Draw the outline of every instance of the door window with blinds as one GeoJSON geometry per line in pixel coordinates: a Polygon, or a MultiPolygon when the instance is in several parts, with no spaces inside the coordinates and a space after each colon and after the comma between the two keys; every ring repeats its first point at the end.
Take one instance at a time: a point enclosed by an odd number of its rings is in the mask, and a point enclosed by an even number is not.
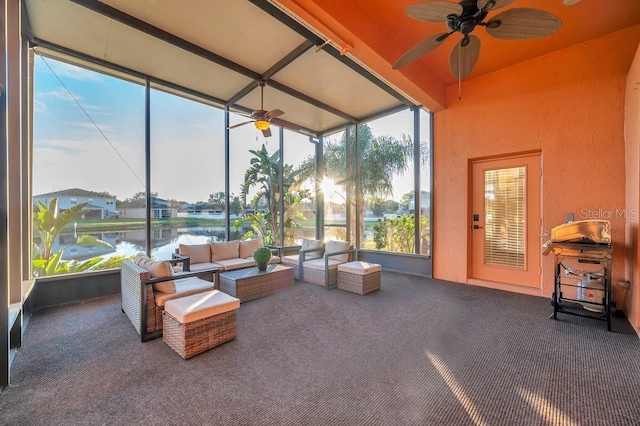
{"type": "Polygon", "coordinates": [[[526,227],[526,167],[516,167],[484,171],[485,204],[484,249],[484,264],[488,266],[508,267],[518,269],[525,269],[526,227]]]}

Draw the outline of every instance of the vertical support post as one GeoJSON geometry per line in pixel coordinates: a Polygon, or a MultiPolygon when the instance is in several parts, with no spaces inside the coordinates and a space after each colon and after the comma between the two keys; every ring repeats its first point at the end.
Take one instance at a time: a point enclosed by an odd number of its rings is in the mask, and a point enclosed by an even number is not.
{"type": "MultiPolygon", "coordinates": [[[[0,168],[2,175],[0,187],[0,259],[9,259],[8,255],[7,192],[8,173],[7,152],[6,101],[6,56],[5,29],[6,5],[5,0],[0,0],[2,19],[0,19],[0,168]]],[[[10,345],[9,320],[10,291],[7,262],[3,260],[0,264],[0,306],[0,357],[0,391],[9,384],[10,366],[10,345]]]]}
{"type": "Polygon", "coordinates": [[[360,139],[361,135],[360,128],[360,124],[356,124],[355,129],[355,189],[356,203],[355,207],[356,213],[355,222],[355,248],[361,248],[361,240],[360,229],[365,225],[360,221],[363,198],[361,180],[361,167],[360,169],[361,161],[361,148],[360,139]]]}
{"type": "MultiPolygon", "coordinates": [[[[225,130],[224,137],[224,149],[225,171],[225,203],[226,207],[225,222],[225,238],[228,242],[231,238],[230,206],[230,184],[229,180],[230,156],[230,132],[228,128],[230,124],[229,110],[229,106],[225,104],[224,113],[224,126],[225,130]]],[[[241,207],[244,209],[244,205],[241,207]]]]}
{"type": "Polygon", "coordinates": [[[151,93],[151,83],[148,77],[145,80],[145,182],[146,212],[146,255],[151,256],[152,245],[151,232],[152,221],[151,208],[152,206],[151,193],[151,121],[150,99],[151,93]]]}
{"type": "Polygon", "coordinates": [[[411,109],[413,112],[414,125],[413,146],[414,150],[413,155],[414,159],[413,164],[414,162],[414,253],[420,254],[421,250],[421,216],[422,212],[421,207],[421,188],[420,183],[421,161],[420,123],[420,107],[415,106],[411,109]]]}
{"type": "Polygon", "coordinates": [[[316,239],[324,240],[324,193],[321,184],[325,172],[324,167],[324,157],[323,146],[324,144],[323,135],[319,135],[318,140],[315,144],[315,165],[316,169],[315,174],[316,211],[316,239]]]}
{"type": "Polygon", "coordinates": [[[347,124],[345,127],[345,162],[344,166],[345,170],[345,197],[346,219],[346,241],[352,241],[352,225],[351,216],[352,210],[351,205],[353,202],[353,177],[354,170],[352,162],[351,153],[354,145],[351,140],[351,125],[347,124]]]}
{"type": "Polygon", "coordinates": [[[284,168],[284,128],[280,126],[279,131],[279,144],[280,158],[278,168],[279,166],[279,186],[280,190],[279,205],[279,243],[276,245],[284,246],[284,199],[285,195],[284,190],[284,178],[283,174],[284,168]]]}
{"type": "Polygon", "coordinates": [[[429,217],[429,256],[433,259],[434,235],[434,216],[433,218],[434,204],[434,157],[433,153],[434,147],[434,116],[432,112],[429,112],[429,163],[430,185],[430,194],[429,217]]]}

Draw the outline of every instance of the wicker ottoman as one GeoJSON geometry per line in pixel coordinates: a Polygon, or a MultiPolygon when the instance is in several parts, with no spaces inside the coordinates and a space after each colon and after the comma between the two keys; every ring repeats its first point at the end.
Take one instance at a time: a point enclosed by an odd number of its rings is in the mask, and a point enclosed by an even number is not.
{"type": "Polygon", "coordinates": [[[216,290],[206,292],[167,301],[163,315],[163,341],[183,358],[187,359],[235,338],[237,334],[237,310],[240,303],[238,299],[216,290]]]}
{"type": "Polygon", "coordinates": [[[381,265],[358,261],[353,261],[338,265],[337,276],[337,288],[363,295],[380,289],[381,265]]]}

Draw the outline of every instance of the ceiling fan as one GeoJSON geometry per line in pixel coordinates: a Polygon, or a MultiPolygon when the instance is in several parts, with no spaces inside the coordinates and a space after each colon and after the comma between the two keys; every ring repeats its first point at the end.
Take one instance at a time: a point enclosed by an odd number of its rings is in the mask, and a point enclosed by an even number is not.
{"type": "Polygon", "coordinates": [[[258,82],[261,92],[261,101],[259,110],[255,110],[249,115],[242,114],[251,119],[252,120],[229,126],[228,129],[231,129],[242,126],[246,124],[253,123],[256,128],[262,131],[264,137],[270,137],[271,135],[270,126],[271,120],[284,114],[284,112],[279,109],[269,110],[271,111],[265,111],[263,106],[265,81],[261,80],[258,82]]]}
{"type": "Polygon", "coordinates": [[[529,39],[551,35],[561,27],[562,21],[553,14],[539,9],[529,8],[513,8],[502,12],[486,20],[488,13],[511,4],[516,0],[462,0],[458,3],[447,1],[426,1],[414,4],[406,8],[405,13],[410,17],[421,21],[432,22],[445,22],[449,31],[433,35],[415,46],[398,59],[392,68],[398,69],[414,61],[435,49],[451,35],[458,31],[462,37],[453,49],[449,57],[449,64],[452,74],[459,80],[466,78],[472,71],[478,58],[480,50],[480,40],[477,36],[470,34],[479,26],[484,27],[489,35],[499,39],[516,40],[529,39]]]}

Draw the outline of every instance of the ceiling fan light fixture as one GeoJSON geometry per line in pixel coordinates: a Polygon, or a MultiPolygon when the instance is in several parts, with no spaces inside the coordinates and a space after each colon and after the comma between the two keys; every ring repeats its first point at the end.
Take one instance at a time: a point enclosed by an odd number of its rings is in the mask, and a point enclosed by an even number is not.
{"type": "Polygon", "coordinates": [[[256,129],[263,131],[269,129],[270,125],[270,124],[268,121],[264,120],[258,120],[254,122],[256,129]]]}

